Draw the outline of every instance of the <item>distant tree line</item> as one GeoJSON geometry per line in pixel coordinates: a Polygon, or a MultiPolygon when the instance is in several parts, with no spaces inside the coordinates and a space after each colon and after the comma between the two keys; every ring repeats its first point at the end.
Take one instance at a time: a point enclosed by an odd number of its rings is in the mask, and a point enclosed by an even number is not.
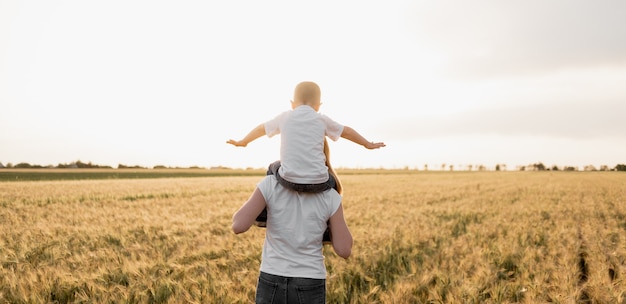
{"type": "MultiPolygon", "coordinates": [[[[560,168],[555,165],[551,167],[546,167],[542,162],[520,167],[519,168],[520,171],[579,171],[577,167],[567,166],[560,168]]],[[[618,164],[612,169],[605,165],[601,165],[599,169],[592,165],[584,166],[583,171],[626,171],[626,165],[622,164],[618,164]]]]}
{"type": "MultiPolygon", "coordinates": [[[[112,169],[111,166],[92,164],[91,162],[85,163],[79,160],[74,162],[63,164],[59,163],[57,166],[47,165],[49,166],[33,165],[24,162],[14,165],[8,162],[6,166],[0,163],[0,169],[5,168],[24,168],[28,169],[51,168],[93,168],[97,169],[101,168],[106,169],[112,169]]],[[[559,167],[555,165],[551,167],[547,167],[543,163],[539,162],[530,165],[517,167],[517,171],[579,171],[578,167],[569,166],[559,167]]],[[[626,164],[619,164],[612,168],[602,164],[599,169],[592,165],[585,166],[582,171],[626,171],[626,164]]],[[[157,165],[152,168],[155,169],[206,169],[198,166],[184,167],[172,167],[161,165],[157,165]]],[[[467,165],[467,171],[487,171],[487,167],[483,165],[467,165]]],[[[117,169],[149,169],[149,168],[136,165],[132,165],[118,164],[117,169]]],[[[506,164],[496,164],[495,171],[506,171],[507,169],[506,164]]],[[[446,170],[447,167],[451,172],[455,170],[454,165],[448,165],[444,163],[441,166],[441,170],[446,170]]],[[[209,169],[232,169],[227,167],[219,166],[217,167],[212,167],[209,169]]],[[[428,165],[424,165],[424,171],[428,171],[428,165]]]]}
{"type": "MultiPolygon", "coordinates": [[[[60,163],[56,166],[50,165],[46,166],[36,165],[32,165],[28,163],[22,162],[14,165],[8,162],[6,166],[0,163],[0,169],[4,168],[29,169],[40,169],[53,168],[68,169],[75,168],[84,169],[82,168],[91,169],[112,169],[112,167],[110,166],[93,164],[92,162],[85,163],[79,160],[74,162],[68,163],[60,163]]],[[[154,169],[201,169],[201,167],[196,166],[192,166],[187,168],[177,167],[168,167],[159,165],[154,167],[154,169]]],[[[136,165],[129,166],[131,165],[118,164],[117,169],[148,169],[148,168],[136,165]]]]}
{"type": "MultiPolygon", "coordinates": [[[[440,168],[441,172],[446,170],[453,171],[457,170],[464,171],[488,171],[492,170],[499,171],[507,171],[507,164],[496,164],[495,168],[488,168],[484,165],[460,165],[455,167],[455,165],[443,163],[440,168]]],[[[559,167],[556,165],[549,167],[540,162],[524,166],[517,166],[515,170],[518,171],[580,171],[578,167],[570,166],[559,167]]],[[[610,168],[606,165],[603,165],[598,168],[592,165],[588,165],[583,167],[582,171],[626,171],[626,165],[622,164],[617,164],[614,168],[610,168]]],[[[429,167],[426,163],[424,166],[424,171],[428,171],[429,167]]],[[[404,168],[408,171],[408,166],[404,168]]]]}
{"type": "Polygon", "coordinates": [[[80,161],[73,162],[66,164],[59,163],[57,166],[50,165],[46,166],[37,165],[33,165],[24,162],[14,165],[11,163],[9,163],[5,166],[0,163],[0,168],[27,168],[31,169],[50,168],[109,168],[109,169],[113,167],[109,166],[105,166],[93,164],[91,162],[87,163],[82,162],[80,161]]]}

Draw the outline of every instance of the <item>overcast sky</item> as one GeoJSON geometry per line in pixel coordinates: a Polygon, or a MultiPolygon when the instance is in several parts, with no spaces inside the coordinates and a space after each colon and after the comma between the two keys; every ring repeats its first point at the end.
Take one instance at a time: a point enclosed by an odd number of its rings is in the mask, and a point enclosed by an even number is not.
{"type": "Polygon", "coordinates": [[[280,139],[263,137],[242,149],[225,144],[229,138],[240,139],[255,126],[288,109],[294,86],[303,80],[316,81],[322,89],[322,113],[355,129],[371,141],[384,141],[389,146],[372,152],[343,139],[330,143],[336,167],[436,168],[445,163],[460,168],[465,166],[506,164],[508,168],[540,162],[548,166],[614,165],[626,162],[626,1],[555,0],[551,1],[194,1],[14,1],[0,0],[0,163],[54,165],[79,160],[103,165],[263,167],[278,157],[280,139]]]}

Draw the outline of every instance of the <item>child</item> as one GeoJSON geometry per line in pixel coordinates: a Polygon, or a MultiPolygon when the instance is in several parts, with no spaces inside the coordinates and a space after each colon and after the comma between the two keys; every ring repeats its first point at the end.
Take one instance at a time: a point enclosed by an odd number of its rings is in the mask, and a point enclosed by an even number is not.
{"type": "Polygon", "coordinates": [[[336,182],[329,170],[324,152],[324,147],[327,136],[335,141],[341,137],[363,146],[368,149],[376,149],[386,146],[381,142],[371,142],[367,140],[351,127],[342,125],[323,114],[318,113],[321,102],[321,91],[317,83],[305,81],[298,84],[295,89],[293,98],[291,102],[292,110],[283,112],[273,119],[259,125],[239,141],[231,139],[226,142],[239,147],[244,147],[251,142],[264,135],[271,137],[277,134],[281,133],[280,161],[271,164],[268,169],[268,174],[274,174],[280,184],[290,189],[301,192],[321,192],[335,187],[336,182]]]}
{"type": "Polygon", "coordinates": [[[294,90],[294,97],[291,102],[292,110],[281,113],[273,119],[258,126],[248,133],[243,139],[238,141],[231,139],[226,142],[235,146],[244,147],[251,142],[264,135],[271,137],[277,134],[281,133],[280,168],[276,169],[277,163],[270,165],[270,171],[277,171],[282,180],[281,184],[289,188],[302,192],[318,192],[330,189],[332,185],[328,183],[329,178],[328,169],[325,164],[324,147],[324,141],[326,136],[335,141],[341,137],[363,146],[368,149],[376,149],[386,146],[381,142],[370,142],[349,126],[344,126],[334,121],[327,116],[318,112],[321,105],[321,91],[318,85],[313,82],[300,82],[294,90]],[[292,184],[283,184],[284,180],[292,184]]]}

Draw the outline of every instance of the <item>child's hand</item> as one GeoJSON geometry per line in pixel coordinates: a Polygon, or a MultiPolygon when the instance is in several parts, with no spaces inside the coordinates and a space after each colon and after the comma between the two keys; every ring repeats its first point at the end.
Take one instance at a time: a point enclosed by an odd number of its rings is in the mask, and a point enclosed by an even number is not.
{"type": "Polygon", "coordinates": [[[376,149],[387,146],[382,142],[368,142],[364,147],[368,149],[376,149]]]}
{"type": "Polygon", "coordinates": [[[230,139],[226,142],[229,144],[231,144],[238,147],[246,147],[247,145],[248,144],[242,141],[238,141],[231,139],[230,139]]]}

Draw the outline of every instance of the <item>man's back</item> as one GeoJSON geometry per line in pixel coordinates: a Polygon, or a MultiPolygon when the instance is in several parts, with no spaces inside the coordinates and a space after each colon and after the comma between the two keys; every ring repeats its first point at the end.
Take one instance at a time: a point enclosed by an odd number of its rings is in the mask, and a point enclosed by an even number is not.
{"type": "Polygon", "coordinates": [[[322,236],[327,227],[327,221],[339,208],[341,201],[341,196],[333,189],[319,193],[303,193],[290,190],[285,188],[277,182],[274,176],[268,176],[257,185],[266,200],[268,215],[266,237],[263,252],[261,271],[277,275],[316,278],[325,278],[326,273],[323,261],[322,248],[322,236]]]}

